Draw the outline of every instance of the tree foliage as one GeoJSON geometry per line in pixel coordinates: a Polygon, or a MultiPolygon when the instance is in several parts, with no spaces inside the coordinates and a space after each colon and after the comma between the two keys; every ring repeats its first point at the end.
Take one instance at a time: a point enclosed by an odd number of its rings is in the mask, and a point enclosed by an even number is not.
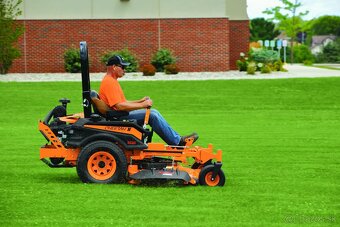
{"type": "Polygon", "coordinates": [[[311,30],[312,34],[315,35],[333,35],[340,36],[340,16],[329,16],[325,15],[327,16],[322,16],[312,21],[311,30]]]}
{"type": "Polygon", "coordinates": [[[24,31],[24,27],[20,24],[15,22],[14,19],[21,14],[19,7],[23,0],[0,0],[0,73],[3,74],[7,73],[12,64],[13,60],[20,57],[20,50],[16,46],[17,41],[24,31]]]}
{"type": "Polygon", "coordinates": [[[331,42],[327,44],[327,45],[323,47],[323,52],[317,55],[317,59],[316,57],[317,62],[322,63],[340,63],[340,38],[338,38],[335,42],[331,42]]]}
{"type": "MultiPolygon", "coordinates": [[[[304,30],[304,24],[302,18],[304,16],[308,14],[309,12],[308,11],[302,12],[298,12],[298,10],[302,5],[300,1],[301,0],[279,0],[282,4],[284,6],[277,6],[273,8],[266,9],[263,13],[267,14],[272,17],[270,18],[272,21],[276,21],[278,26],[277,27],[278,30],[283,31],[291,38],[291,46],[292,48],[294,43],[296,39],[297,33],[304,30]]],[[[295,62],[294,61],[293,47],[290,58],[291,56],[291,62],[295,62]]]]}
{"type": "Polygon", "coordinates": [[[278,36],[280,33],[279,31],[275,30],[275,25],[273,22],[265,20],[264,18],[254,18],[256,19],[252,19],[250,23],[250,32],[251,36],[250,37],[250,41],[255,42],[259,40],[271,40],[278,36]]]}

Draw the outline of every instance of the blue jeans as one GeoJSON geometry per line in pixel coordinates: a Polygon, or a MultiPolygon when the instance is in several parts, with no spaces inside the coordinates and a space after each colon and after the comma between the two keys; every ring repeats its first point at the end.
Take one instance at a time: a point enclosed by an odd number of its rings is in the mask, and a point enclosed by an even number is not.
{"type": "MultiPolygon", "coordinates": [[[[150,117],[149,120],[149,124],[158,135],[169,145],[178,145],[180,141],[181,138],[179,134],[169,125],[161,114],[155,109],[151,109],[150,117]]],[[[141,110],[137,110],[129,112],[129,117],[128,115],[127,119],[136,119],[139,125],[143,125],[144,123],[145,116],[146,110],[144,109],[139,109],[141,110]]]]}

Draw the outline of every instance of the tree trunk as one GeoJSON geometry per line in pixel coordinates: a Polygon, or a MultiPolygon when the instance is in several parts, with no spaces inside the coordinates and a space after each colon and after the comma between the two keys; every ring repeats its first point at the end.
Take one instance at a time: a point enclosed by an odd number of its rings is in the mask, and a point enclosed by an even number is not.
{"type": "Polygon", "coordinates": [[[295,39],[291,38],[290,47],[291,51],[290,52],[290,61],[292,65],[294,62],[294,48],[293,50],[294,44],[294,40],[295,39]]]}

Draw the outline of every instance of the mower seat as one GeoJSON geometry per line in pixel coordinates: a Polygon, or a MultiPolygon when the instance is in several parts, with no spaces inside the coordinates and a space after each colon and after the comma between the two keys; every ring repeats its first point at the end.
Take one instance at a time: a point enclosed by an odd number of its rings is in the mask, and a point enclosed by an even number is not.
{"type": "Polygon", "coordinates": [[[98,114],[103,117],[104,117],[108,120],[115,121],[120,119],[121,117],[130,115],[129,114],[129,113],[125,111],[116,111],[109,108],[105,102],[101,100],[98,94],[95,90],[91,90],[90,94],[91,100],[93,107],[94,113],[98,114]]]}

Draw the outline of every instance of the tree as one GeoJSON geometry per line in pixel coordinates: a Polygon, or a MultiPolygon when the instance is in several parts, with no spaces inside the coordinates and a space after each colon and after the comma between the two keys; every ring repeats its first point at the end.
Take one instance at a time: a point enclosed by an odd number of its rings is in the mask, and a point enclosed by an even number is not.
{"type": "Polygon", "coordinates": [[[20,50],[15,46],[19,38],[23,33],[24,29],[23,25],[15,22],[14,19],[21,14],[19,7],[23,0],[0,0],[0,73],[3,74],[7,73],[12,64],[13,60],[20,57],[20,50]]]}
{"type": "Polygon", "coordinates": [[[323,52],[321,53],[317,56],[317,60],[318,62],[333,63],[340,63],[340,39],[339,37],[336,41],[328,43],[327,45],[323,47],[323,52]]]}
{"type": "Polygon", "coordinates": [[[297,33],[304,30],[304,25],[302,17],[308,14],[308,11],[298,13],[298,9],[302,6],[300,0],[279,0],[284,6],[277,6],[273,8],[266,9],[263,13],[267,14],[271,16],[270,20],[277,21],[277,29],[281,31],[285,31],[285,32],[291,39],[290,46],[292,51],[290,57],[292,62],[294,62],[293,46],[297,36],[297,33]]]}
{"type": "Polygon", "coordinates": [[[264,18],[254,18],[256,19],[252,19],[250,23],[250,32],[251,36],[250,37],[250,41],[255,42],[259,40],[271,40],[278,36],[280,33],[279,31],[275,30],[275,25],[273,22],[265,20],[264,18]]]}
{"type": "Polygon", "coordinates": [[[340,36],[340,16],[322,16],[314,20],[313,21],[311,27],[311,31],[313,35],[333,35],[340,36]]]}

